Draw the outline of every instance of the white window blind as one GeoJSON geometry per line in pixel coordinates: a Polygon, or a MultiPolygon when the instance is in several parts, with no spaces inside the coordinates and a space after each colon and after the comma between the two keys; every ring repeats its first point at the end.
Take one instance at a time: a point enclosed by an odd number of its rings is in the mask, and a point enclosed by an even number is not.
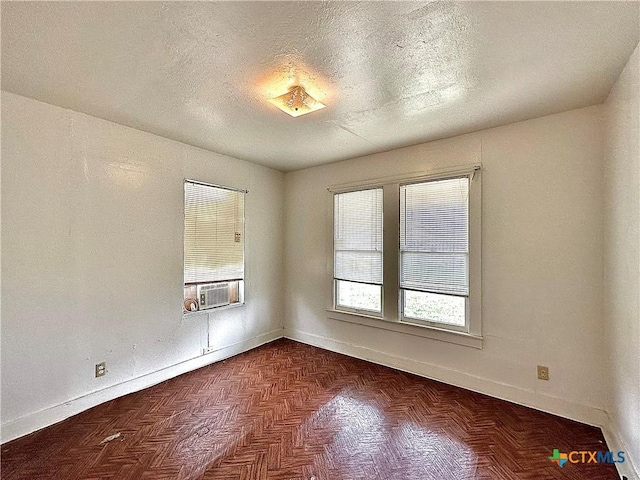
{"type": "Polygon", "coordinates": [[[336,194],[334,198],[334,279],[339,280],[371,284],[382,285],[382,267],[383,259],[382,255],[383,227],[383,188],[372,189],[336,194]]]}
{"type": "Polygon", "coordinates": [[[184,186],[185,200],[184,263],[184,283],[202,283],[244,279],[244,192],[206,185],[185,180],[184,186]]]}
{"type": "Polygon", "coordinates": [[[400,285],[402,289],[438,294],[465,296],[469,296],[469,282],[468,278],[469,264],[469,211],[468,207],[469,189],[469,177],[463,177],[404,185],[400,189],[400,285]]]}

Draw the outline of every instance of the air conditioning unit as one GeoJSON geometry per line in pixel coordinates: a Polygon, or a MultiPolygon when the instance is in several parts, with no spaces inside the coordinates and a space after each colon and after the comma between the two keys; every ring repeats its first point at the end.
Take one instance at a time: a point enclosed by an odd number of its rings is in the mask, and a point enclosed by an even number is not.
{"type": "Polygon", "coordinates": [[[197,292],[201,310],[228,305],[230,304],[230,289],[228,281],[223,283],[204,284],[197,287],[197,292]]]}

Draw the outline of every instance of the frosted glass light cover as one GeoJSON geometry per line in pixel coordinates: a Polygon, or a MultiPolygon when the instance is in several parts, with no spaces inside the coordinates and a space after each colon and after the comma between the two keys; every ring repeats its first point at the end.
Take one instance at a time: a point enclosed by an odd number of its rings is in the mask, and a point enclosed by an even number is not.
{"type": "Polygon", "coordinates": [[[269,99],[269,102],[284,112],[291,116],[296,117],[319,110],[327,106],[311,97],[301,86],[295,86],[290,88],[288,92],[275,98],[269,99]]]}

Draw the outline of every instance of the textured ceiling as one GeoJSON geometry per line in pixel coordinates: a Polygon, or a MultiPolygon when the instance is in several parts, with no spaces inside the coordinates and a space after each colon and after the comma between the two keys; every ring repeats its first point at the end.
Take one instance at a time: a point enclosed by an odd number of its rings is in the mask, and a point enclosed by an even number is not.
{"type": "Polygon", "coordinates": [[[413,144],[602,102],[637,44],[640,18],[637,2],[69,2],[2,2],[2,89],[242,159],[287,171],[413,144]],[[328,108],[295,119],[277,110],[265,99],[279,95],[297,81],[328,108]]]}

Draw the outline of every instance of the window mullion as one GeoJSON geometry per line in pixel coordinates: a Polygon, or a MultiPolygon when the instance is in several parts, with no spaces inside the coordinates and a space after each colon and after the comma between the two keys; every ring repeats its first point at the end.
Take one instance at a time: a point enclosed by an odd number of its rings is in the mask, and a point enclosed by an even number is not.
{"type": "Polygon", "coordinates": [[[481,198],[482,194],[481,187],[480,171],[478,171],[470,178],[468,203],[469,213],[469,278],[468,317],[469,333],[474,335],[481,336],[481,250],[482,246],[481,223],[481,198]]]}
{"type": "Polygon", "coordinates": [[[383,249],[384,253],[383,262],[383,318],[387,320],[398,321],[399,317],[399,204],[399,183],[388,184],[383,186],[383,249]]]}

